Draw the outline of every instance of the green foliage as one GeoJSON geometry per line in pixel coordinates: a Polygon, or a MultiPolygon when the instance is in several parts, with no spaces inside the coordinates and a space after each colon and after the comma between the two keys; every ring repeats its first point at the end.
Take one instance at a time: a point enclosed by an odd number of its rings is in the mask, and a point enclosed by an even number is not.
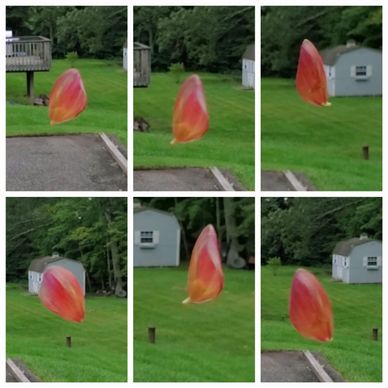
{"type": "Polygon", "coordinates": [[[314,106],[302,102],[295,89],[295,81],[283,79],[270,79],[264,78],[261,83],[261,167],[265,170],[291,170],[304,173],[318,190],[339,190],[350,191],[354,190],[377,191],[382,188],[382,99],[378,97],[347,97],[330,99],[332,106],[325,109],[318,109],[314,106]],[[362,158],[362,148],[364,144],[369,144],[370,152],[370,160],[366,161],[362,158]]]}
{"type": "Polygon", "coordinates": [[[31,7],[7,7],[7,29],[13,30],[16,35],[41,35],[49,37],[53,43],[52,48],[54,58],[62,58],[70,51],[76,51],[82,57],[110,58],[122,56],[122,48],[126,40],[127,32],[127,7],[115,6],[33,6],[31,7]]]}
{"type": "Polygon", "coordinates": [[[281,258],[279,257],[272,257],[267,260],[267,264],[271,270],[271,271],[274,277],[275,276],[278,274],[279,269],[281,265],[281,258]]]}
{"type": "Polygon", "coordinates": [[[170,74],[172,75],[175,80],[176,83],[181,83],[182,79],[182,76],[185,70],[184,68],[184,64],[182,63],[174,63],[170,65],[169,70],[170,74]]]}
{"type": "Polygon", "coordinates": [[[241,69],[241,57],[248,45],[254,42],[254,7],[245,6],[191,7],[139,7],[134,7],[134,34],[135,40],[148,44],[151,48],[152,56],[152,68],[159,70],[167,70],[170,64],[180,62],[184,63],[187,69],[220,72],[228,72],[232,70],[241,69]]]}
{"type": "Polygon", "coordinates": [[[216,301],[199,305],[182,305],[181,301],[186,298],[185,288],[187,279],[187,268],[172,268],[135,268],[134,275],[134,382],[178,382],[253,382],[255,378],[254,365],[255,354],[254,327],[254,271],[225,270],[225,289],[216,301]],[[147,337],[147,328],[152,325],[156,327],[156,345],[149,344],[147,337]]]}
{"type": "Polygon", "coordinates": [[[308,350],[321,352],[326,357],[332,366],[340,372],[346,381],[353,382],[382,382],[382,343],[381,336],[377,342],[372,340],[372,328],[377,327],[381,332],[382,328],[382,284],[370,284],[354,285],[334,282],[323,268],[308,268],[318,276],[330,298],[333,307],[335,326],[333,342],[320,343],[306,339],[299,335],[290,322],[288,316],[288,300],[292,277],[297,267],[287,266],[282,266],[282,270],[277,277],[271,276],[270,269],[265,265],[261,270],[261,350],[308,350]]]}
{"type": "MultiPolygon", "coordinates": [[[[88,97],[88,105],[85,111],[76,119],[62,125],[50,127],[47,108],[22,105],[17,102],[24,98],[26,90],[24,73],[7,73],[6,82],[7,103],[6,107],[7,115],[7,136],[23,135],[81,133],[98,133],[103,132],[115,135],[123,145],[127,145],[127,73],[122,70],[121,64],[114,61],[91,60],[79,59],[77,63],[77,67],[81,74],[88,97]]],[[[54,60],[52,68],[50,72],[35,73],[35,95],[44,94],[49,95],[54,82],[61,73],[68,69],[69,65],[68,60],[54,60]]]]}
{"type": "Polygon", "coordinates": [[[87,291],[91,292],[97,289],[113,289],[116,276],[113,271],[111,262],[112,258],[109,249],[112,243],[117,244],[119,256],[118,263],[120,274],[126,284],[127,260],[127,228],[126,199],[117,198],[10,198],[7,201],[7,280],[27,279],[27,271],[31,260],[39,256],[49,256],[55,251],[64,256],[81,261],[85,267],[87,274],[87,291]],[[107,222],[106,215],[108,211],[113,221],[107,222]]]}
{"type": "Polygon", "coordinates": [[[262,202],[261,235],[262,262],[265,263],[270,257],[277,256],[281,257],[284,264],[299,264],[308,266],[327,264],[331,263],[331,253],[337,242],[341,240],[359,236],[363,233],[367,233],[370,238],[381,239],[382,235],[382,209],[381,198],[263,198],[262,202]]]}
{"type": "Polygon", "coordinates": [[[149,88],[135,88],[134,93],[134,112],[135,116],[145,117],[151,126],[151,132],[145,136],[141,133],[134,133],[134,167],[184,167],[191,166],[204,167],[215,166],[228,169],[237,177],[248,190],[254,189],[254,92],[250,90],[241,90],[241,83],[237,82],[230,76],[205,73],[199,74],[203,83],[210,117],[210,128],[201,141],[180,145],[171,146],[171,119],[172,111],[179,86],[172,83],[169,74],[153,73],[149,88]]]}
{"type": "Polygon", "coordinates": [[[70,67],[75,67],[75,64],[79,57],[78,58],[78,53],[75,51],[71,51],[67,53],[65,57],[68,62],[70,63],[70,67]]]}
{"type": "Polygon", "coordinates": [[[21,359],[33,373],[46,382],[127,382],[127,300],[111,297],[86,297],[86,314],[85,321],[80,324],[74,324],[63,320],[43,307],[38,297],[28,294],[25,289],[18,285],[7,283],[6,338],[7,342],[6,349],[7,357],[21,359]],[[65,337],[71,335],[73,344],[71,349],[65,347],[65,337]]]}
{"type": "Polygon", "coordinates": [[[269,76],[294,77],[298,60],[299,48],[303,39],[307,38],[313,42],[319,50],[344,44],[351,39],[355,40],[357,44],[367,46],[378,49],[382,49],[382,6],[356,6],[352,7],[346,6],[310,6],[306,7],[298,6],[286,6],[282,7],[276,6],[266,6],[262,8],[261,27],[262,34],[261,45],[262,76],[269,76]]]}

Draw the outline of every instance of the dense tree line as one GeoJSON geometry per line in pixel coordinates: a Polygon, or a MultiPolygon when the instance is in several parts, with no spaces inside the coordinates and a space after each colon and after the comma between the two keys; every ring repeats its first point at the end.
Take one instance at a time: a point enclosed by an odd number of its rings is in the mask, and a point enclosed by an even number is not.
{"type": "Polygon", "coordinates": [[[209,198],[143,198],[136,200],[140,206],[151,207],[166,211],[172,212],[177,218],[181,226],[182,247],[181,256],[181,260],[189,260],[192,249],[199,234],[204,227],[209,224],[213,224],[216,228],[224,262],[231,267],[245,267],[249,258],[255,255],[255,232],[254,228],[255,210],[254,200],[251,198],[209,198]]]}
{"type": "Polygon", "coordinates": [[[365,234],[371,238],[382,240],[382,203],[380,198],[263,198],[261,213],[261,245],[262,263],[266,263],[270,258],[280,257],[283,264],[314,265],[321,265],[330,263],[332,250],[338,241],[359,236],[365,234]]]}
{"type": "Polygon", "coordinates": [[[273,76],[294,77],[296,69],[300,45],[305,38],[311,40],[319,50],[344,44],[349,40],[353,40],[358,44],[378,49],[382,49],[382,7],[364,6],[324,6],[276,7],[266,6],[262,8],[261,23],[261,52],[262,76],[273,76]]]}
{"type": "Polygon", "coordinates": [[[86,269],[86,284],[88,293],[98,290],[111,290],[118,296],[126,295],[127,269],[127,204],[126,199],[120,198],[7,198],[7,217],[6,252],[7,256],[6,271],[8,281],[26,281],[28,268],[31,261],[40,256],[50,256],[55,252],[62,256],[81,261],[86,269]]]}
{"type": "Polygon", "coordinates": [[[195,70],[204,70],[216,72],[229,72],[241,68],[241,57],[248,45],[254,42],[254,7],[226,6],[213,7],[141,7],[134,7],[134,40],[151,46],[152,62],[152,68],[158,70],[167,70],[171,64],[182,63],[186,69],[195,70]]]}
{"type": "Polygon", "coordinates": [[[6,10],[6,28],[13,31],[13,36],[40,35],[50,38],[53,42],[52,46],[53,56],[60,59],[70,52],[77,52],[78,56],[83,57],[109,58],[122,56],[122,50],[127,38],[127,8],[103,6],[96,7],[80,6],[8,6],[6,10]]]}

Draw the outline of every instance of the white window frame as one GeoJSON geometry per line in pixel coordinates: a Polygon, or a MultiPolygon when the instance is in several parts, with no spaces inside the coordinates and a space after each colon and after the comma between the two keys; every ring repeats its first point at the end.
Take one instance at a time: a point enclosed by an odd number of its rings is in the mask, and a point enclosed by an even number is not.
{"type": "Polygon", "coordinates": [[[363,64],[361,65],[355,65],[351,66],[351,77],[352,77],[356,80],[360,80],[360,81],[364,80],[368,80],[372,75],[372,65],[369,65],[363,64]]]}
{"type": "Polygon", "coordinates": [[[378,269],[379,265],[378,261],[379,261],[377,256],[367,256],[367,261],[366,265],[367,269],[378,269]],[[375,264],[371,264],[371,258],[375,264]]]}
{"type": "Polygon", "coordinates": [[[141,248],[155,248],[159,243],[159,232],[158,230],[154,230],[144,229],[145,230],[141,230],[135,231],[135,244],[139,246],[141,248]]]}

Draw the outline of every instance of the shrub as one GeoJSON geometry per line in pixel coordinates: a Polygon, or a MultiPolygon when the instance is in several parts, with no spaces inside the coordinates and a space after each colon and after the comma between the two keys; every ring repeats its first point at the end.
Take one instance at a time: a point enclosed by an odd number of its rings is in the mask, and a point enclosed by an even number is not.
{"type": "Polygon", "coordinates": [[[275,276],[276,276],[281,265],[281,261],[280,257],[273,257],[268,259],[267,264],[270,267],[274,277],[275,276]]]}
{"type": "Polygon", "coordinates": [[[169,71],[172,75],[174,78],[176,83],[180,83],[181,81],[181,77],[185,70],[184,65],[183,63],[174,63],[169,66],[169,71]]]}
{"type": "Polygon", "coordinates": [[[75,67],[75,64],[78,59],[78,55],[76,51],[71,51],[66,54],[66,59],[70,64],[71,67],[75,67]]]}

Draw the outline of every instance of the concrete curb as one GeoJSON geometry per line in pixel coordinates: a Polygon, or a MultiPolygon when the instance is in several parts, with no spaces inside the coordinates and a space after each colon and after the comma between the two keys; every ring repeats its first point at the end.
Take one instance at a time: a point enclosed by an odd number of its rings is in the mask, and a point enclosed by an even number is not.
{"type": "Polygon", "coordinates": [[[103,142],[105,146],[124,173],[127,177],[128,173],[127,161],[126,159],[118,149],[117,147],[109,138],[105,133],[100,133],[100,137],[103,142]]]}
{"type": "Polygon", "coordinates": [[[20,368],[9,358],[6,361],[6,363],[10,370],[12,374],[18,382],[31,382],[24,374],[20,368]]]}
{"type": "Polygon", "coordinates": [[[210,167],[210,170],[213,175],[218,183],[222,188],[225,191],[235,191],[233,187],[217,167],[210,167]]]}
{"type": "Polygon", "coordinates": [[[303,351],[303,353],[311,367],[312,367],[314,374],[316,375],[320,382],[333,382],[333,381],[330,376],[329,376],[310,351],[303,351]]]}

